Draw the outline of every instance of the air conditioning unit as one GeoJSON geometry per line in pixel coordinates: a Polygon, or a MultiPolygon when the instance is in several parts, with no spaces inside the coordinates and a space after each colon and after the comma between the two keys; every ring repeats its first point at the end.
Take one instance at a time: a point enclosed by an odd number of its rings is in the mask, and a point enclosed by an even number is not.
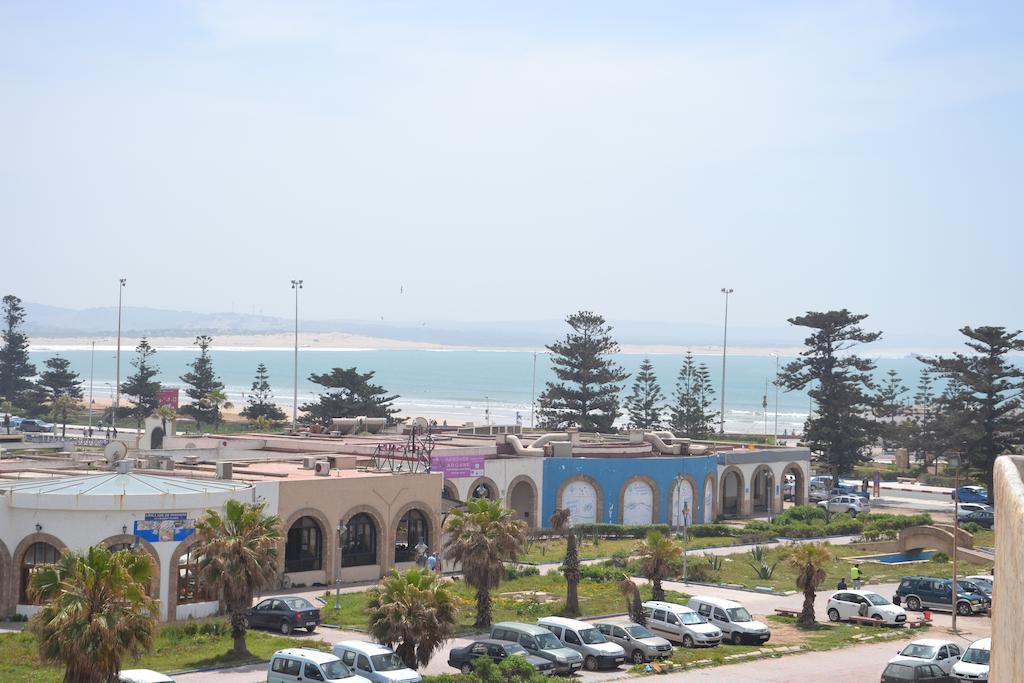
{"type": "Polygon", "coordinates": [[[188,465],[197,465],[199,461],[199,456],[190,454],[184,456],[184,463],[188,465]]]}
{"type": "Polygon", "coordinates": [[[174,460],[170,458],[165,458],[160,461],[159,466],[160,469],[168,471],[173,471],[176,464],[174,460]]]}
{"type": "Polygon", "coordinates": [[[302,458],[302,465],[303,469],[314,469],[317,461],[317,458],[314,456],[307,456],[302,458]]]}
{"type": "Polygon", "coordinates": [[[328,461],[316,461],[314,469],[316,476],[329,476],[331,469],[331,463],[328,461]]]}
{"type": "Polygon", "coordinates": [[[233,463],[229,462],[218,462],[216,465],[216,477],[219,479],[223,479],[228,480],[232,479],[233,473],[233,463]]]}

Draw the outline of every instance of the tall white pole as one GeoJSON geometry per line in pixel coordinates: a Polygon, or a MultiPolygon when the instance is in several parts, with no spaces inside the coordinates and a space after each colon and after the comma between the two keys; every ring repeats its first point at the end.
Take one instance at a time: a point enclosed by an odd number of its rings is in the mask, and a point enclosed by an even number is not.
{"type": "Polygon", "coordinates": [[[95,340],[91,344],[90,369],[89,392],[88,423],[89,430],[92,431],[93,405],[94,367],[95,344],[95,340]]]}
{"type": "Polygon", "coordinates": [[[538,352],[533,352],[533,369],[531,389],[531,402],[530,425],[531,429],[535,427],[534,419],[536,400],[536,372],[538,352]]]}
{"type": "Polygon", "coordinates": [[[779,369],[779,354],[775,353],[776,366],[776,370],[774,383],[775,389],[775,407],[774,430],[773,432],[775,443],[778,444],[778,421],[779,411],[778,407],[779,393],[779,385],[778,381],[779,369]]]}
{"type": "Polygon", "coordinates": [[[292,432],[297,432],[297,396],[298,374],[298,299],[299,290],[303,288],[303,280],[291,280],[291,284],[292,288],[295,292],[295,316],[294,339],[294,374],[293,397],[293,409],[292,432]]]}
{"type": "Polygon", "coordinates": [[[116,371],[115,394],[114,406],[112,420],[112,427],[116,430],[116,421],[118,416],[120,387],[120,367],[121,345],[122,321],[122,296],[123,290],[126,284],[126,278],[120,278],[119,283],[118,318],[118,324],[116,354],[116,371]]]}
{"type": "Polygon", "coordinates": [[[722,369],[722,379],[720,397],[720,434],[724,434],[725,406],[726,382],[726,358],[727,340],[728,318],[728,309],[729,295],[735,291],[731,288],[722,288],[721,292],[725,294],[725,310],[723,340],[722,369]]]}

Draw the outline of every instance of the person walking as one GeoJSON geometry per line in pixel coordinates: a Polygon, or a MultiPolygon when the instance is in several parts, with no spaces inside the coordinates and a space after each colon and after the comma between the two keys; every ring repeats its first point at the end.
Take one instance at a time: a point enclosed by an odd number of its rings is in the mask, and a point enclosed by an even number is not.
{"type": "Polygon", "coordinates": [[[850,569],[852,583],[855,590],[861,589],[862,581],[863,574],[860,568],[860,563],[855,563],[850,569]]]}
{"type": "Polygon", "coordinates": [[[435,570],[437,563],[437,558],[435,553],[432,552],[428,554],[426,561],[426,565],[429,571],[433,573],[435,570]]]}

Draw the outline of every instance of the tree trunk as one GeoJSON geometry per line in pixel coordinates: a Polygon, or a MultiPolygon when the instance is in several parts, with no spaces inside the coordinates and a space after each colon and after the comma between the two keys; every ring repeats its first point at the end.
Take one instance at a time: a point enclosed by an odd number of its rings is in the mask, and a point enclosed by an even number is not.
{"type": "Polygon", "coordinates": [[[580,578],[578,549],[575,530],[570,529],[567,539],[567,551],[563,571],[567,584],[567,591],[565,607],[565,611],[568,615],[575,616],[580,614],[578,594],[578,585],[580,578]]]}
{"type": "Polygon", "coordinates": [[[418,663],[416,660],[416,643],[408,640],[404,640],[395,648],[395,652],[407,667],[415,671],[418,667],[418,663]]]}
{"type": "Polygon", "coordinates": [[[491,596],[488,588],[482,587],[478,587],[476,591],[476,618],[475,627],[485,629],[489,628],[491,624],[491,596]]]}
{"type": "Polygon", "coordinates": [[[801,613],[798,619],[798,625],[804,626],[808,626],[812,625],[816,622],[814,609],[815,593],[813,589],[804,590],[804,601],[801,613]]]}
{"type": "Polygon", "coordinates": [[[662,580],[659,578],[654,578],[652,584],[652,599],[656,601],[665,601],[665,593],[662,586],[662,580]]]}
{"type": "Polygon", "coordinates": [[[229,618],[229,622],[231,626],[231,633],[233,640],[233,647],[232,654],[238,657],[247,657],[251,656],[247,647],[246,636],[246,618],[244,612],[240,611],[232,611],[229,618]]]}

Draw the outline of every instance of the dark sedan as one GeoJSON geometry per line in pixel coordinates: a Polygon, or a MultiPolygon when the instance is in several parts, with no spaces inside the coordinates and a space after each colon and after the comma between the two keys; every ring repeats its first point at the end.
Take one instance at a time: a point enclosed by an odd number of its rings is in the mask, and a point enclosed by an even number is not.
{"type": "Polygon", "coordinates": [[[500,640],[486,639],[473,642],[462,648],[454,648],[450,651],[448,665],[467,674],[472,673],[474,660],[480,657],[487,657],[497,664],[511,656],[517,656],[522,657],[540,673],[550,675],[554,673],[555,663],[539,657],[531,655],[519,644],[500,640]]]}
{"type": "Polygon", "coordinates": [[[929,662],[899,662],[888,664],[881,677],[881,683],[908,683],[912,682],[943,683],[957,683],[957,679],[951,675],[946,673],[938,666],[929,662]]]}
{"type": "Polygon", "coordinates": [[[982,527],[989,529],[993,528],[994,524],[994,513],[990,510],[979,510],[961,517],[960,522],[962,524],[969,522],[975,523],[982,527]]]}
{"type": "Polygon", "coordinates": [[[320,611],[304,598],[295,596],[282,596],[265,599],[249,610],[247,616],[249,627],[275,629],[288,636],[295,629],[304,628],[312,634],[320,623],[320,611]]]}

